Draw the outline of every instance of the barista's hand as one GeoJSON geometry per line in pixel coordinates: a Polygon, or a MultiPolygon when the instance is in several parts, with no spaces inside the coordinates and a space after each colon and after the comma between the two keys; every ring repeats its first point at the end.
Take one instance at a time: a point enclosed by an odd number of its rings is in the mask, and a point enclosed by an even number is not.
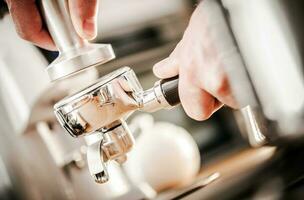
{"type": "Polygon", "coordinates": [[[224,70],[228,68],[227,62],[237,51],[232,40],[229,42],[225,36],[229,32],[221,31],[228,27],[223,26],[224,18],[216,16],[222,11],[213,3],[217,1],[211,1],[205,0],[196,9],[192,16],[188,26],[183,37],[169,57],[156,64],[153,69],[155,75],[161,78],[166,78],[179,75],[179,96],[184,109],[189,116],[196,120],[204,120],[208,118],[224,104],[233,107],[237,107],[229,86],[227,77],[224,70]]]}
{"type": "MultiPolygon", "coordinates": [[[[42,18],[35,0],[6,0],[11,15],[15,24],[16,29],[18,33],[22,38],[35,44],[43,48],[51,50],[57,50],[43,22],[42,18]]],[[[97,32],[96,25],[97,6],[98,0],[68,0],[72,21],[74,26],[78,34],[82,37],[90,40],[95,37],[97,32]]]]}

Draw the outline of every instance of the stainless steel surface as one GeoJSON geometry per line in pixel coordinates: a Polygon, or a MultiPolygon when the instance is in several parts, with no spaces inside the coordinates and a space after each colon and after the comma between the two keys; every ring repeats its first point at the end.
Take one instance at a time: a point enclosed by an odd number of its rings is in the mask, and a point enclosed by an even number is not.
{"type": "Polygon", "coordinates": [[[88,146],[87,157],[88,167],[91,175],[97,183],[106,183],[109,179],[109,174],[107,168],[107,164],[111,161],[115,161],[120,164],[124,163],[126,160],[126,154],[130,151],[133,146],[134,142],[133,136],[126,125],[124,121],[117,121],[112,124],[111,130],[102,130],[105,132],[98,132],[94,133],[102,135],[102,139],[88,146]]]}
{"type": "MultiPolygon", "coordinates": [[[[15,34],[12,27],[1,23],[0,27],[5,41],[1,53],[0,69],[1,127],[0,152],[15,191],[25,199],[112,199],[128,193],[130,190],[128,182],[124,180],[123,173],[118,169],[111,171],[111,162],[106,163],[106,157],[101,146],[104,134],[87,143],[90,149],[92,144],[96,145],[92,150],[94,158],[89,159],[90,166],[73,167],[69,164],[79,160],[71,155],[79,151],[79,147],[86,144],[82,139],[72,140],[64,134],[55,121],[52,111],[52,104],[71,92],[71,87],[78,85],[81,89],[90,80],[96,82],[96,70],[91,70],[66,82],[59,82],[49,85],[46,76],[43,72],[46,62],[37,50],[21,42],[15,34]],[[94,184],[87,172],[88,167],[93,175],[102,171],[107,167],[111,176],[108,182],[102,185],[94,184]],[[24,53],[16,54],[16,49],[24,53]],[[31,73],[36,76],[24,76],[31,73]],[[94,172],[93,167],[98,167],[94,172]]],[[[283,138],[303,135],[301,125],[303,125],[301,105],[303,95],[301,83],[303,71],[298,59],[293,57],[295,49],[293,45],[289,46],[289,41],[297,40],[284,32],[290,28],[285,24],[285,9],[269,9],[276,8],[283,1],[285,5],[292,1],[273,0],[265,1],[254,0],[244,2],[236,0],[223,1],[228,11],[228,18],[246,65],[250,78],[246,77],[245,69],[228,80],[234,81],[233,88],[237,95],[257,93],[257,100],[264,99],[256,111],[248,109],[244,112],[248,127],[256,138],[263,138],[261,134],[270,133],[283,138]],[[266,124],[260,123],[258,118],[261,114],[272,122],[270,127],[266,124]],[[252,88],[243,87],[243,80],[252,80],[251,84],[252,88]],[[272,74],[278,75],[276,81],[272,81],[272,74]],[[275,25],[275,32],[266,28],[275,25]],[[279,52],[281,45],[287,47],[279,52]],[[271,100],[275,100],[274,105],[270,105],[271,100]],[[266,72],[269,65],[272,70],[266,72]],[[272,129],[274,125],[279,125],[276,129],[272,129]],[[281,20],[283,28],[279,29],[281,20]],[[281,98],[284,93],[287,97],[281,98]],[[290,71],[285,67],[290,67],[290,71]],[[270,39],[279,39],[274,41],[270,39]]],[[[212,197],[233,192],[241,188],[244,183],[248,184],[256,177],[245,178],[252,172],[273,156],[275,148],[258,148],[251,153],[239,154],[242,156],[232,160],[233,164],[225,161],[215,163],[215,168],[205,168],[203,173],[209,175],[215,172],[221,172],[221,177],[193,196],[194,199],[212,199],[212,197]],[[247,179],[243,183],[239,179],[247,179]]],[[[98,112],[102,109],[107,108],[111,111],[109,102],[114,101],[110,97],[117,92],[102,87],[101,92],[93,101],[97,104],[91,104],[86,113],[86,119],[95,124],[101,123],[104,127],[116,120],[117,115],[120,119],[128,117],[134,110],[145,109],[149,111],[158,106],[157,88],[145,91],[141,89],[141,94],[146,96],[142,101],[143,107],[138,108],[138,102],[134,101],[134,97],[126,96],[124,84],[130,81],[119,82],[118,92],[123,88],[123,94],[131,105],[131,110],[120,102],[114,102],[126,109],[127,115],[122,117],[116,113],[109,113],[114,117],[105,124],[101,119],[105,117],[98,112]],[[96,114],[96,118],[89,118],[90,114],[96,114]],[[102,104],[103,108],[98,107],[97,101],[102,104]]],[[[136,72],[142,72],[155,62],[168,55],[175,45],[175,41],[168,45],[127,56],[105,65],[106,70],[112,71],[115,67],[120,66],[137,64],[143,68],[135,68],[136,72]]],[[[180,112],[170,113],[175,122],[184,125],[191,122],[180,112]]],[[[97,130],[98,126],[89,129],[75,112],[75,118],[81,128],[79,134],[84,126],[87,130],[97,130]]],[[[122,162],[125,156],[112,156],[113,159],[122,162]]],[[[141,82],[149,87],[152,82],[152,78],[141,82]]],[[[199,128],[200,135],[204,135],[207,127],[199,128]]],[[[231,60],[229,66],[240,66],[240,63],[236,63],[231,60]]],[[[74,40],[68,40],[67,44],[75,45],[74,40]]],[[[113,134],[109,141],[119,139],[113,134]]],[[[157,119],[169,118],[161,112],[162,117],[157,119]]],[[[259,105],[254,97],[254,106],[259,105]]],[[[64,71],[55,76],[71,72],[64,71]]],[[[244,97],[244,102],[252,106],[244,97]]],[[[66,70],[62,68],[54,68],[56,73],[58,69],[66,70]]],[[[107,85],[106,81],[98,86],[107,85]]],[[[131,83],[131,88],[138,84],[131,83]]],[[[198,124],[190,125],[197,128],[198,124]]],[[[93,135],[83,137],[88,141],[88,137],[93,135]]],[[[225,29],[220,34],[226,33],[225,29]]],[[[125,195],[123,199],[129,199],[125,195]]]]}
{"type": "Polygon", "coordinates": [[[143,91],[134,73],[131,69],[126,67],[127,68],[122,68],[99,79],[96,83],[81,91],[62,100],[55,104],[54,109],[55,109],[55,113],[59,121],[68,133],[75,137],[92,133],[112,123],[117,120],[121,119],[131,112],[138,108],[140,104],[140,96],[143,91]]]}
{"type": "Polygon", "coordinates": [[[222,58],[223,65],[227,66],[225,70],[227,74],[232,91],[240,107],[244,108],[242,112],[247,129],[248,137],[251,143],[256,145],[266,143],[275,145],[304,140],[304,91],[303,44],[302,40],[303,34],[300,30],[304,23],[297,23],[299,17],[303,17],[301,10],[304,7],[302,1],[274,0],[251,0],[247,1],[237,0],[227,0],[217,1],[207,0],[201,3],[204,4],[205,14],[209,18],[208,24],[211,30],[211,34],[214,41],[221,41],[215,45],[228,54],[223,53],[222,58]],[[249,108],[253,109],[253,113],[249,108]]]}
{"type": "Polygon", "coordinates": [[[104,161],[102,149],[101,150],[102,141],[97,141],[96,143],[92,144],[88,147],[87,156],[87,161],[89,165],[88,166],[91,176],[94,177],[95,182],[100,183],[104,183],[108,181],[109,180],[109,176],[108,171],[106,167],[106,162],[104,161]]]}
{"type": "Polygon", "coordinates": [[[136,110],[150,111],[150,112],[165,108],[171,108],[163,96],[159,84],[157,84],[151,89],[144,92],[134,73],[129,67],[124,67],[109,74],[99,79],[98,82],[75,94],[67,97],[55,104],[54,108],[57,118],[66,131],[74,137],[82,136],[93,133],[113,123],[114,121],[125,118],[131,113],[136,110]]]}
{"type": "Polygon", "coordinates": [[[265,136],[267,133],[266,123],[267,123],[260,110],[251,106],[245,106],[247,107],[241,109],[240,112],[242,116],[242,120],[241,124],[238,125],[241,126],[245,126],[246,132],[245,136],[253,147],[259,147],[263,145],[267,142],[267,140],[265,136]]]}
{"type": "Polygon", "coordinates": [[[102,128],[103,136],[101,148],[103,150],[103,154],[102,155],[105,159],[105,161],[112,160],[114,160],[120,164],[122,164],[126,159],[126,153],[128,153],[132,148],[134,144],[134,139],[126,123],[126,122],[122,121],[122,120],[118,120],[108,125],[108,128],[102,128]]]}
{"type": "Polygon", "coordinates": [[[160,81],[157,81],[154,86],[153,88],[146,90],[143,94],[143,105],[141,109],[143,111],[149,112],[153,112],[157,111],[161,109],[169,109],[173,107],[170,105],[169,104],[165,98],[160,85],[160,81]]]}
{"type": "Polygon", "coordinates": [[[50,79],[53,81],[64,78],[87,68],[96,66],[102,64],[111,60],[116,57],[110,44],[91,44],[86,40],[79,37],[73,26],[69,10],[68,0],[41,0],[41,9],[49,31],[60,53],[57,59],[50,64],[47,69],[50,79]]]}
{"type": "MultiPolygon", "coordinates": [[[[263,126],[265,125],[263,133],[271,144],[286,143],[292,141],[300,141],[304,139],[304,95],[303,50],[303,30],[302,32],[303,22],[298,20],[303,18],[303,2],[299,0],[294,1],[282,0],[251,0],[247,1],[237,0],[222,0],[223,5],[227,11],[228,21],[243,59],[252,87],[259,103],[257,111],[259,116],[264,116],[267,122],[259,125],[263,126]]],[[[236,86],[231,88],[236,91],[241,88],[236,86]]],[[[246,90],[240,90],[240,95],[244,94],[246,90]]],[[[238,76],[234,76],[234,80],[238,80],[238,76]]],[[[254,107],[257,105],[248,104],[254,107]]]]}
{"type": "MultiPolygon", "coordinates": [[[[96,81],[98,71],[94,68],[62,80],[57,81],[50,84],[45,70],[47,62],[38,49],[20,39],[15,32],[14,25],[7,15],[0,23],[1,34],[0,41],[1,45],[0,58],[0,109],[1,113],[0,120],[0,153],[8,172],[11,181],[12,191],[21,199],[37,200],[42,199],[127,199],[134,189],[130,187],[124,173],[118,165],[114,166],[112,162],[106,163],[111,179],[105,184],[95,184],[90,175],[87,164],[82,161],[87,158],[82,147],[87,143],[89,135],[76,140],[65,134],[55,118],[53,111],[53,104],[64,97],[96,81]]],[[[138,55],[129,55],[112,63],[107,63],[107,70],[113,71],[114,67],[121,66],[127,60],[134,62],[141,62],[148,66],[147,60],[154,62],[173,48],[165,43],[158,47],[142,52],[138,55]]],[[[62,64],[63,68],[54,68],[60,72],[58,75],[62,75],[72,68],[62,64]]],[[[66,51],[63,44],[76,45],[72,39],[71,42],[56,44],[66,51]]],[[[72,49],[63,59],[74,58],[72,49]]],[[[58,20],[54,26],[60,26],[67,21],[58,20]]],[[[56,4],[56,1],[44,1],[45,5],[56,4]]],[[[92,139],[93,144],[101,139],[97,137],[92,139]]],[[[48,12],[53,12],[52,7],[48,7],[48,12]]],[[[83,62],[79,57],[75,61],[83,62]]],[[[170,18],[175,18],[172,13],[170,18]]],[[[54,16],[56,20],[61,18],[54,16]]],[[[75,31],[65,32],[65,34],[75,31]]],[[[119,162],[123,161],[122,157],[119,162]]]]}
{"type": "Polygon", "coordinates": [[[56,121],[53,111],[53,104],[75,90],[77,91],[85,85],[95,82],[97,78],[97,71],[93,69],[72,77],[67,80],[56,81],[50,84],[45,69],[47,66],[47,62],[38,49],[28,43],[26,43],[18,37],[14,29],[14,25],[8,15],[0,23],[1,34],[0,41],[3,46],[0,53],[0,109],[1,113],[0,120],[0,153],[9,175],[12,185],[11,189],[14,195],[18,195],[15,199],[108,199],[117,197],[125,193],[129,190],[128,185],[123,173],[119,167],[108,166],[110,172],[113,174],[110,181],[102,185],[95,184],[88,172],[88,167],[86,163],[86,158],[82,147],[86,144],[82,139],[74,140],[66,134],[64,134],[62,129],[56,121]],[[16,49],[21,52],[16,54],[16,49]]]}
{"type": "Polygon", "coordinates": [[[146,91],[143,90],[134,72],[129,67],[124,67],[113,72],[99,79],[96,83],[77,93],[67,97],[55,104],[54,108],[56,117],[62,126],[71,136],[75,137],[84,136],[92,134],[102,134],[101,138],[99,142],[92,144],[88,141],[88,163],[91,174],[97,183],[103,183],[109,179],[106,167],[104,163],[113,160],[121,164],[127,159],[126,155],[132,148],[134,141],[133,137],[124,121],[133,111],[140,110],[150,112],[154,112],[160,109],[171,108],[165,98],[161,88],[160,81],[156,82],[153,88],[146,91]],[[96,163],[103,163],[99,168],[96,163]],[[95,146],[100,144],[100,150],[95,146]]]}
{"type": "Polygon", "coordinates": [[[98,73],[96,69],[89,70],[76,76],[72,77],[68,80],[56,81],[58,82],[50,84],[45,69],[48,64],[46,60],[37,48],[25,43],[19,38],[15,32],[13,24],[9,16],[1,21],[0,30],[4,34],[1,42],[5,47],[1,52],[0,67],[1,103],[5,106],[7,114],[11,121],[14,122],[12,132],[16,134],[23,134],[29,127],[33,126],[40,121],[52,121],[54,117],[52,106],[56,102],[69,94],[72,90],[77,90],[95,81],[98,77],[98,73]],[[22,52],[16,56],[15,50],[17,49],[22,52]]]}

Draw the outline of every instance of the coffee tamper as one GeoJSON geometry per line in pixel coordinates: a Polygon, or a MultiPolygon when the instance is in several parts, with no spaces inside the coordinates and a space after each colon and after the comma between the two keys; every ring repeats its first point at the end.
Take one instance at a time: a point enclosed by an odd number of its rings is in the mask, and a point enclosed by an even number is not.
{"type": "Polygon", "coordinates": [[[112,48],[111,44],[94,44],[90,43],[86,40],[80,37],[75,30],[71,19],[69,9],[68,0],[39,0],[41,12],[49,32],[55,44],[59,51],[59,56],[47,67],[47,71],[49,76],[52,81],[65,78],[69,76],[77,73],[85,69],[99,65],[103,64],[115,58],[115,55],[112,48]]]}

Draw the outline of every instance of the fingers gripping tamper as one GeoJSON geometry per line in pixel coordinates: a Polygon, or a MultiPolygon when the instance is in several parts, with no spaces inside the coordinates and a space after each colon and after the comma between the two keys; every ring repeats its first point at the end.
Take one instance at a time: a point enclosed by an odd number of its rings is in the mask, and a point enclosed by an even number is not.
{"type": "Polygon", "coordinates": [[[73,26],[69,10],[68,0],[40,0],[41,8],[41,12],[44,17],[48,30],[51,35],[54,42],[59,51],[59,56],[48,66],[47,71],[49,76],[52,81],[58,80],[74,74],[88,68],[96,66],[107,62],[115,58],[115,55],[112,48],[110,44],[94,44],[90,43],[86,40],[79,37],[73,26]]]}

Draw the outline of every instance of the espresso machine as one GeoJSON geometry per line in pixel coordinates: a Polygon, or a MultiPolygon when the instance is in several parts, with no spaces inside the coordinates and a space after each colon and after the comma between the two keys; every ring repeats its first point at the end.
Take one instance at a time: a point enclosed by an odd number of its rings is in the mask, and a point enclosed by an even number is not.
{"type": "MultiPolygon", "coordinates": [[[[226,0],[221,4],[214,1],[203,2],[206,14],[215,19],[216,26],[211,19],[210,26],[220,33],[225,33],[223,39],[217,39],[223,42],[223,46],[238,46],[238,50],[225,56],[224,61],[227,66],[231,66],[227,72],[234,95],[242,109],[243,118],[246,125],[249,141],[255,147],[266,143],[274,145],[286,144],[292,141],[300,141],[303,137],[303,129],[302,120],[304,101],[304,86],[302,69],[299,57],[300,53],[297,48],[295,32],[288,20],[288,13],[284,12],[284,2],[277,1],[251,2],[250,9],[256,9],[260,11],[267,10],[263,22],[249,23],[246,19],[260,19],[253,10],[245,11],[247,7],[239,1],[232,1],[226,0]],[[261,41],[256,42],[250,34],[258,35],[261,41]],[[278,36],[269,38],[271,32],[277,33],[278,36]],[[273,10],[268,12],[267,8],[272,6],[273,10]],[[223,12],[224,8],[228,11],[227,15],[223,12]],[[242,13],[246,13],[247,17],[243,17],[242,13]],[[254,32],[258,30],[263,30],[263,32],[254,32]]],[[[103,183],[109,179],[105,164],[109,159],[122,163],[127,159],[126,154],[132,148],[133,142],[132,136],[123,120],[136,110],[152,112],[165,108],[169,108],[179,103],[178,92],[178,77],[157,82],[153,88],[143,91],[139,82],[130,68],[125,67],[104,76],[94,84],[60,101],[54,106],[56,117],[67,132],[74,137],[89,135],[98,133],[102,139],[94,144],[88,143],[88,164],[91,174],[97,182],[103,183]]],[[[47,69],[50,78],[54,81],[61,79],[98,64],[102,64],[114,58],[113,52],[109,46],[95,47],[96,51],[102,51],[102,55],[95,56],[95,52],[87,51],[86,43],[79,38],[73,39],[78,34],[66,35],[63,30],[67,29],[69,34],[73,33],[70,25],[58,26],[59,21],[68,22],[68,17],[63,20],[53,20],[53,15],[61,13],[68,13],[60,3],[56,6],[49,2],[42,1],[42,7],[44,11],[48,28],[55,42],[61,51],[58,58],[47,69]],[[64,56],[70,52],[77,54],[71,57],[77,61],[65,61],[64,56]],[[81,58],[81,63],[77,57],[93,55],[92,59],[81,58]],[[77,51],[85,51],[84,55],[78,55],[77,51]],[[77,41],[63,44],[65,40],[77,41]],[[70,50],[61,46],[70,45],[70,50]],[[92,61],[92,63],[86,63],[86,59],[92,61]],[[62,36],[66,39],[55,39],[62,36]],[[52,11],[53,7],[60,9],[52,11]]]]}
{"type": "MultiPolygon", "coordinates": [[[[47,1],[41,0],[40,5],[46,25],[60,53],[57,59],[48,66],[45,73],[38,65],[47,66],[46,62],[41,59],[31,68],[36,75],[34,79],[38,84],[32,87],[26,85],[34,82],[29,78],[29,82],[20,82],[22,74],[9,70],[4,62],[0,73],[5,105],[10,121],[19,122],[12,125],[14,132],[24,137],[21,142],[11,142],[15,150],[7,153],[4,159],[9,163],[6,171],[25,174],[32,184],[28,189],[21,189],[24,198],[35,199],[85,199],[112,198],[130,199],[130,191],[136,191],[143,198],[149,199],[149,195],[139,186],[126,187],[128,180],[122,177],[122,172],[114,163],[123,164],[127,159],[127,153],[132,150],[134,139],[125,120],[136,111],[143,112],[155,112],[162,109],[171,109],[179,104],[178,89],[178,77],[157,81],[149,90],[144,90],[131,67],[122,67],[110,73],[104,74],[100,77],[97,68],[101,68],[116,57],[110,44],[93,44],[79,37],[75,31],[70,18],[66,0],[47,1]],[[38,147],[31,146],[32,141],[26,135],[38,133],[34,140],[42,140],[43,151],[37,152],[38,147]],[[46,175],[38,162],[47,163],[53,167],[46,175]],[[37,164],[29,164],[32,156],[36,157],[37,164]],[[22,159],[14,160],[13,155],[21,155],[22,159]],[[81,176],[75,176],[76,170],[81,170],[81,176]],[[48,83],[45,78],[48,75],[52,82],[48,83]],[[69,143],[70,136],[75,137],[74,141],[69,143]],[[50,178],[49,183],[38,186],[50,178]],[[27,88],[34,88],[28,92],[27,88]],[[57,180],[50,180],[55,176],[57,180]]],[[[241,108],[236,117],[240,127],[251,145],[255,147],[274,146],[283,147],[302,143],[304,136],[303,116],[304,98],[304,81],[303,74],[301,29],[297,20],[301,15],[301,1],[274,0],[224,0],[220,1],[207,0],[203,2],[206,15],[211,19],[210,26],[223,49],[234,48],[224,56],[224,64],[230,67],[226,71],[232,91],[241,108]]],[[[17,176],[9,182],[20,187],[26,182],[17,176]]],[[[192,199],[211,198],[210,191],[197,194],[192,199]]],[[[23,47],[29,51],[36,51],[32,48],[23,47]]],[[[273,149],[266,152],[274,153],[273,149]]]]}
{"type": "MultiPolygon", "coordinates": [[[[133,144],[133,138],[124,120],[133,111],[140,109],[151,112],[167,107],[172,107],[179,101],[176,95],[177,79],[162,80],[149,90],[144,92],[131,68],[125,67],[113,73],[100,78],[99,72],[95,66],[104,64],[116,57],[110,44],[92,44],[78,36],[72,25],[66,1],[59,1],[40,1],[41,11],[50,32],[60,51],[59,57],[50,66],[37,48],[25,43],[15,33],[12,22],[8,16],[2,19],[1,28],[2,32],[5,36],[0,42],[7,48],[1,49],[1,110],[4,114],[1,118],[2,135],[1,156],[1,175],[3,184],[1,180],[1,198],[8,194],[9,198],[26,199],[107,199],[146,198],[150,199],[156,194],[149,186],[132,185],[121,168],[110,160],[114,160],[118,163],[124,162],[126,153],[130,150],[133,144]],[[98,107],[96,100],[103,104],[102,110],[113,114],[112,118],[102,118],[103,128],[91,127],[95,122],[88,126],[78,116],[77,112],[69,112],[65,102],[69,102],[76,97],[79,104],[75,109],[82,104],[88,111],[94,106],[98,107]],[[17,55],[18,59],[12,57],[15,48],[24,53],[17,55]],[[122,110],[116,113],[109,111],[113,105],[122,110]],[[69,114],[76,114],[74,119],[64,122],[69,114]],[[76,134],[72,136],[84,136],[75,140],[65,133],[76,134]],[[66,127],[70,127],[72,132],[60,127],[60,123],[66,127]],[[84,95],[78,100],[77,95],[82,90],[84,95]],[[92,101],[82,99],[91,96],[96,99],[92,101]],[[54,116],[54,106],[57,102],[56,113],[54,116]],[[122,92],[120,98],[116,92],[122,92]],[[81,124],[83,129],[75,127],[81,124]],[[119,87],[124,82],[124,88],[119,87]],[[95,88],[96,95],[91,88],[95,88]],[[165,89],[169,93],[162,93],[165,89]],[[50,78],[55,81],[50,83],[50,78]],[[170,97],[164,96],[171,93],[170,97]],[[101,99],[103,94],[106,99],[101,99]],[[59,124],[55,116],[58,116],[59,124]],[[29,187],[23,187],[29,183],[29,187]],[[19,66],[29,66],[24,68],[19,66]],[[125,100],[129,101],[126,105],[125,100]],[[61,101],[64,97],[68,97],[61,101]]],[[[169,13],[179,12],[181,6],[177,6],[175,10],[171,9],[169,13]]],[[[177,5],[181,5],[177,0],[177,5]]]]}
{"type": "MultiPolygon", "coordinates": [[[[249,80],[253,88],[256,103],[251,103],[249,108],[244,108],[242,111],[246,120],[246,124],[250,127],[247,132],[250,133],[249,139],[254,146],[265,142],[276,145],[294,143],[302,140],[303,130],[303,81],[302,42],[301,35],[303,31],[299,20],[301,17],[300,9],[304,7],[300,1],[287,2],[289,1],[246,1],[246,5],[240,1],[228,1],[221,1],[228,12],[227,18],[245,65],[249,80]],[[257,122],[251,120],[253,115],[257,122]]],[[[236,79],[237,73],[231,73],[231,79],[236,79]]],[[[242,94],[246,93],[243,89],[242,94]]]]}

